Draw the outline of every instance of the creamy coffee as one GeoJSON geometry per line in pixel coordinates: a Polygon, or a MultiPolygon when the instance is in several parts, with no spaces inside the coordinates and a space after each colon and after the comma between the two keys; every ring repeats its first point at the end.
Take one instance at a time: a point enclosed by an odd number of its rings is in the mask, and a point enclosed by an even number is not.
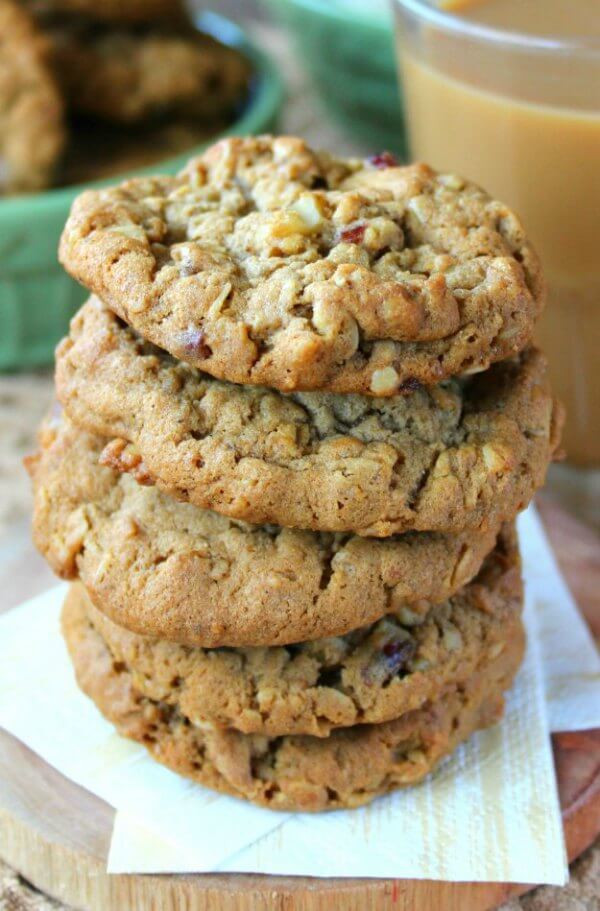
{"type": "Polygon", "coordinates": [[[449,0],[442,5],[467,24],[457,30],[438,28],[430,22],[413,31],[402,19],[399,28],[400,56],[412,158],[428,161],[438,169],[455,171],[475,180],[519,212],[542,257],[549,284],[549,302],[539,330],[539,339],[549,355],[556,388],[569,410],[564,442],[569,459],[584,464],[600,463],[600,4],[596,0],[449,0]],[[467,23],[519,33],[517,41],[480,32],[469,33],[467,23]],[[545,37],[545,46],[534,48],[527,44],[527,35],[545,37]],[[557,47],[566,41],[572,48],[557,47]]]}

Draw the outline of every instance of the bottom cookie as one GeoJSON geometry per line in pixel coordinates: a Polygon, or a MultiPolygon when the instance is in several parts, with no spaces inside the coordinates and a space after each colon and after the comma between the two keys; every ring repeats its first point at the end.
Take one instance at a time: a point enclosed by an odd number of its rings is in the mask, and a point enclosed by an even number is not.
{"type": "Polygon", "coordinates": [[[446,688],[436,701],[390,722],[339,729],[326,738],[307,736],[267,737],[192,725],[177,706],[147,699],[135,688],[126,664],[114,661],[101,637],[91,625],[77,599],[68,600],[63,610],[63,630],[79,686],[122,734],[144,744],[156,760],[203,785],[278,810],[314,811],[359,806],[386,792],[418,782],[477,729],[492,725],[503,713],[503,693],[510,685],[522,658],[524,635],[520,627],[518,647],[505,650],[463,685],[446,688]]]}

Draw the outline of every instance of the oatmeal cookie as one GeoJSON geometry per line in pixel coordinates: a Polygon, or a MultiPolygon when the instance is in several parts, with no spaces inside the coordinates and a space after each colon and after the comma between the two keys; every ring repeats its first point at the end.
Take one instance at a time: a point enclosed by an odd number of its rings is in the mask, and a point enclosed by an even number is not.
{"type": "Polygon", "coordinates": [[[335,728],[390,721],[435,700],[445,688],[461,685],[520,638],[522,593],[516,542],[510,532],[500,539],[498,547],[487,559],[477,579],[447,601],[431,609],[426,615],[402,620],[392,615],[340,637],[320,639],[281,647],[207,649],[187,647],[126,631],[95,608],[82,586],[73,587],[73,596],[83,603],[89,620],[103,639],[115,662],[126,665],[137,690],[153,701],[176,705],[198,727],[231,728],[246,733],[273,736],[304,733],[325,738],[335,728]]]}
{"type": "Polygon", "coordinates": [[[165,28],[157,25],[134,28],[106,28],[87,22],[60,23],[50,29],[55,67],[69,106],[78,113],[125,125],[174,115],[189,120],[230,118],[248,93],[249,65],[240,53],[191,28],[165,28]]]}
{"type": "Polygon", "coordinates": [[[271,738],[232,731],[204,728],[193,724],[176,701],[169,703],[152,700],[138,691],[127,665],[114,661],[101,636],[91,625],[77,596],[69,595],[63,613],[63,630],[79,685],[123,735],[143,743],[158,761],[206,786],[274,809],[312,811],[359,806],[386,792],[416,783],[428,774],[440,760],[476,730],[496,722],[502,716],[503,692],[509,687],[520,662],[523,649],[522,629],[512,643],[460,686],[448,687],[433,701],[390,722],[339,729],[324,739],[307,735],[271,738]]]}
{"type": "Polygon", "coordinates": [[[62,100],[48,61],[48,49],[45,41],[27,12],[9,0],[0,0],[0,195],[5,194],[42,190],[50,184],[64,145],[65,137],[62,100]]]}
{"type": "Polygon", "coordinates": [[[479,375],[388,399],[319,393],[284,394],[258,387],[238,386],[213,379],[144,342],[96,299],[90,300],[73,320],[71,334],[57,349],[57,393],[71,420],[88,431],[115,439],[105,448],[103,463],[131,472],[179,498],[248,522],[327,531],[346,531],[381,537],[405,531],[448,531],[497,526],[525,506],[542,481],[558,440],[561,415],[549,392],[544,356],[532,349],[479,375]]]}
{"type": "Polygon", "coordinates": [[[60,243],[60,259],[72,276],[93,291],[147,339],[207,373],[238,383],[261,384],[284,391],[315,389],[386,397],[412,390],[417,384],[434,385],[447,377],[485,369],[490,363],[516,355],[528,343],[545,294],[539,263],[514,213],[475,186],[455,176],[437,174],[424,164],[396,167],[384,156],[352,161],[313,151],[301,140],[287,136],[224,139],[190,164],[178,177],[137,178],[112,188],[83,193],[75,202],[60,243]]]}
{"type": "Polygon", "coordinates": [[[34,487],[33,539],[56,572],[64,578],[81,578],[97,605],[116,622],[133,631],[171,640],[180,644],[205,647],[278,645],[343,634],[393,613],[405,624],[417,623],[430,606],[448,598],[477,574],[485,557],[496,545],[497,529],[456,534],[415,533],[384,540],[347,535],[252,526],[171,498],[152,486],[142,486],[129,476],[98,464],[106,440],[79,431],[60,418],[46,423],[40,434],[40,454],[27,460],[34,487]]]}

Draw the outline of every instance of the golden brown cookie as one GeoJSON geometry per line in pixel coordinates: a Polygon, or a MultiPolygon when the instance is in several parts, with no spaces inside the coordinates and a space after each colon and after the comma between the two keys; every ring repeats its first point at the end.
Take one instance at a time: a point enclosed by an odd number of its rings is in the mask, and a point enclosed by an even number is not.
{"type": "Polygon", "coordinates": [[[10,0],[0,0],[0,195],[40,190],[50,184],[64,145],[63,104],[48,59],[48,46],[28,13],[10,0]]]}
{"type": "Polygon", "coordinates": [[[185,120],[212,119],[220,122],[227,121],[246,98],[249,78],[249,64],[239,52],[191,28],[155,25],[133,28],[103,27],[91,22],[67,21],[49,27],[56,71],[70,108],[79,113],[108,121],[128,124],[174,116],[185,120]]]}
{"type": "Polygon", "coordinates": [[[189,165],[179,176],[131,180],[111,189],[86,192],[76,200],[61,240],[60,257],[69,273],[94,292],[147,339],[214,376],[240,383],[260,384],[286,391],[316,389],[388,397],[459,374],[485,369],[490,363],[513,356],[528,344],[544,297],[539,263],[514,213],[475,186],[455,176],[437,174],[425,165],[394,167],[386,156],[347,160],[316,152],[299,139],[286,136],[223,140],[189,165]]]}
{"type": "Polygon", "coordinates": [[[215,380],[145,343],[95,298],[74,318],[70,335],[57,349],[57,393],[71,420],[88,431],[117,439],[105,450],[104,463],[144,478],[179,498],[252,523],[383,536],[411,530],[457,531],[498,525],[524,507],[542,481],[558,440],[561,417],[549,390],[544,357],[532,349],[483,373],[388,399],[319,393],[283,394],[259,387],[239,386],[215,380]]]}
{"type": "Polygon", "coordinates": [[[391,722],[340,729],[325,738],[302,736],[267,737],[198,727],[187,718],[176,701],[171,703],[152,701],[137,689],[127,666],[114,660],[76,598],[70,597],[63,611],[63,630],[80,687],[123,735],[143,743],[158,761],[206,786],[274,809],[311,811],[359,806],[388,791],[416,783],[431,771],[439,761],[476,730],[496,722],[502,714],[504,691],[510,686],[524,651],[522,627],[512,643],[461,686],[444,689],[434,701],[391,722]]]}
{"type": "Polygon", "coordinates": [[[34,540],[41,551],[62,578],[81,578],[99,607],[112,619],[131,630],[184,644],[209,647],[277,645],[342,634],[392,613],[408,624],[418,622],[431,603],[441,603],[474,577],[496,542],[497,529],[450,535],[420,532],[386,540],[249,525],[171,498],[154,487],[141,486],[133,478],[98,464],[106,441],[78,430],[61,419],[46,423],[40,435],[40,455],[27,460],[34,487],[34,540]]]}
{"type": "Polygon", "coordinates": [[[136,689],[153,701],[176,705],[195,726],[213,728],[231,728],[247,734],[281,735],[302,734],[325,737],[335,728],[390,721],[436,700],[445,689],[462,685],[506,649],[510,649],[520,640],[522,589],[515,536],[508,530],[487,560],[476,580],[424,615],[403,619],[393,615],[343,636],[277,647],[222,649],[191,648],[127,631],[110,620],[92,604],[82,585],[73,586],[71,596],[83,605],[86,615],[109,649],[114,661],[127,667],[136,689]]]}

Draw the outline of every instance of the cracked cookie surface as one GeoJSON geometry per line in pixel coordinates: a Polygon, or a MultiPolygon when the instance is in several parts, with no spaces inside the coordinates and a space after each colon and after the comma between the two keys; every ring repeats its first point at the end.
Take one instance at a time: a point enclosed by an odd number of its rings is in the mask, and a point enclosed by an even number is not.
{"type": "Polygon", "coordinates": [[[48,27],[56,70],[70,107],[79,113],[123,124],[131,124],[172,115],[191,120],[217,118],[226,120],[246,98],[250,68],[240,53],[191,28],[154,25],[135,28],[104,28],[95,23],[77,22],[56,23],[48,27]]]}
{"type": "Polygon", "coordinates": [[[274,809],[311,811],[360,806],[379,795],[420,781],[447,755],[476,730],[496,722],[502,715],[504,691],[509,687],[521,660],[524,642],[522,629],[511,647],[504,650],[460,687],[447,687],[436,700],[391,722],[335,730],[329,737],[247,735],[231,730],[210,730],[193,725],[178,705],[154,701],[137,690],[127,666],[113,660],[102,638],[90,624],[77,597],[68,596],[63,613],[63,631],[79,685],[120,733],[142,743],[158,761],[206,786],[274,809]]]}
{"type": "Polygon", "coordinates": [[[315,151],[293,136],[224,139],[188,165],[179,176],[131,180],[113,188],[86,192],[76,200],[62,237],[59,256],[69,273],[94,292],[147,339],[213,376],[239,383],[262,384],[285,391],[314,389],[388,397],[467,372],[485,369],[490,363],[513,356],[527,345],[543,302],[544,288],[538,260],[513,212],[477,187],[453,175],[438,175],[423,164],[397,168],[387,155],[348,160],[315,151]]]}
{"type": "Polygon", "coordinates": [[[453,535],[416,533],[385,540],[249,525],[173,499],[153,486],[142,486],[129,476],[98,464],[106,441],[75,428],[62,417],[47,421],[40,434],[40,454],[26,460],[34,486],[33,537],[39,549],[62,578],[81,578],[97,605],[114,621],[132,630],[193,647],[279,645],[341,634],[373,622],[390,613],[414,623],[434,604],[444,601],[475,576],[496,542],[497,528],[453,535]]]}
{"type": "Polygon", "coordinates": [[[64,145],[65,137],[62,100],[48,60],[48,48],[46,42],[27,12],[9,0],[0,0],[0,195],[41,190],[49,185],[64,145]]]}
{"type": "Polygon", "coordinates": [[[72,588],[72,596],[83,602],[86,615],[107,646],[115,662],[126,665],[137,690],[154,701],[175,705],[198,727],[231,728],[247,734],[281,735],[302,734],[325,737],[335,728],[389,721],[436,700],[446,687],[459,687],[501,653],[520,642],[522,591],[515,535],[507,529],[476,579],[445,603],[432,608],[423,616],[388,617],[340,637],[327,638],[280,647],[222,649],[193,649],[126,631],[97,610],[81,585],[72,588]]]}
{"type": "Polygon", "coordinates": [[[97,299],[92,298],[72,321],[71,334],[57,349],[57,394],[69,417],[80,427],[115,440],[105,450],[103,461],[181,499],[249,522],[328,531],[348,531],[380,537],[407,531],[452,531],[497,526],[523,508],[541,484],[560,435],[561,413],[549,390],[544,356],[532,349],[481,374],[389,399],[321,393],[284,394],[259,387],[239,386],[213,379],[144,342],[97,299]]]}

